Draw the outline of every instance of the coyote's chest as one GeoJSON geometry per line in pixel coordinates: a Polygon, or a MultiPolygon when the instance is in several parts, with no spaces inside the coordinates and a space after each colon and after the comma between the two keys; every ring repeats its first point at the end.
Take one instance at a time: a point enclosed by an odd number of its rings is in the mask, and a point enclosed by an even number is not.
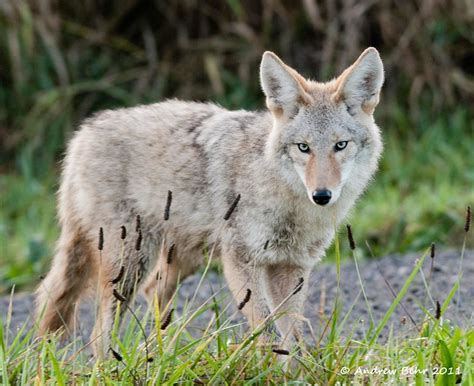
{"type": "Polygon", "coordinates": [[[247,235],[248,246],[250,243],[252,254],[257,261],[263,264],[267,263],[272,264],[287,262],[285,263],[300,265],[312,265],[316,259],[320,257],[331,240],[334,233],[334,228],[329,223],[317,216],[312,216],[311,213],[298,213],[298,210],[284,213],[273,213],[273,216],[267,216],[267,220],[259,226],[249,227],[247,235]]]}

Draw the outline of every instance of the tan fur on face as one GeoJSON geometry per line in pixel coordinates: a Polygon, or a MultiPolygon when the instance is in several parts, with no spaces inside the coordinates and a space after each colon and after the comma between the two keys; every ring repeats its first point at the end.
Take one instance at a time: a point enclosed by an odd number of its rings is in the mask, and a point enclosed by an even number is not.
{"type": "Polygon", "coordinates": [[[311,192],[315,191],[317,186],[317,162],[315,154],[312,153],[309,157],[306,167],[305,172],[306,185],[307,189],[311,192]]]}
{"type": "Polygon", "coordinates": [[[306,164],[305,171],[305,184],[309,194],[319,189],[327,189],[331,190],[339,185],[341,178],[340,165],[334,154],[330,154],[327,158],[327,160],[319,165],[315,154],[311,153],[306,164]]]}
{"type": "Polygon", "coordinates": [[[327,186],[322,186],[319,188],[331,188],[339,185],[341,178],[340,165],[336,158],[334,154],[331,154],[328,159],[329,167],[328,166],[327,181],[327,186]]]}

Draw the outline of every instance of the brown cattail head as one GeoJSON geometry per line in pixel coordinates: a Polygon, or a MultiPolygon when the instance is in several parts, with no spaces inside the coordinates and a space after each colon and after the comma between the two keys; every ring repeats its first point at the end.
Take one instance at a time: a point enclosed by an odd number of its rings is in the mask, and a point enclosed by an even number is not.
{"type": "Polygon", "coordinates": [[[436,308],[435,317],[438,321],[441,317],[441,306],[439,302],[440,301],[436,301],[436,308]]]}
{"type": "Polygon", "coordinates": [[[160,327],[161,330],[165,330],[171,322],[172,318],[172,315],[174,311],[174,308],[172,308],[169,312],[166,317],[163,321],[160,327]]]}
{"type": "Polygon", "coordinates": [[[240,200],[241,196],[239,193],[227,211],[224,216],[224,220],[227,221],[229,220],[232,214],[236,208],[240,200]]]}
{"type": "Polygon", "coordinates": [[[175,244],[172,244],[168,251],[167,258],[167,264],[171,264],[172,262],[173,255],[175,247],[175,244]]]}
{"type": "Polygon", "coordinates": [[[433,260],[435,256],[435,245],[434,241],[431,245],[430,250],[430,256],[433,260]]]}
{"type": "Polygon", "coordinates": [[[276,349],[272,349],[272,353],[273,352],[280,355],[288,355],[290,354],[288,350],[275,348],[276,349]]]}
{"type": "Polygon", "coordinates": [[[470,227],[472,214],[471,213],[471,208],[472,207],[468,206],[466,212],[466,216],[464,229],[466,233],[469,231],[470,227]]]}
{"type": "Polygon", "coordinates": [[[270,240],[267,240],[264,245],[263,249],[266,250],[267,250],[270,240]]]}
{"type": "Polygon", "coordinates": [[[138,234],[136,242],[135,249],[138,251],[140,251],[142,242],[142,232],[140,228],[138,231],[138,234]]]}
{"type": "Polygon", "coordinates": [[[238,308],[240,310],[242,310],[244,307],[250,300],[252,292],[251,289],[247,289],[246,292],[246,294],[243,300],[239,303],[238,308]]]}
{"type": "Polygon", "coordinates": [[[117,361],[121,362],[123,359],[121,355],[116,351],[111,348],[110,347],[110,352],[111,350],[112,354],[117,361]]]}
{"type": "Polygon", "coordinates": [[[128,300],[122,295],[114,288],[113,290],[113,294],[116,299],[121,302],[125,302],[128,300]]]}
{"type": "Polygon", "coordinates": [[[126,238],[127,232],[126,228],[125,226],[121,226],[121,240],[124,240],[126,238]]]}
{"type": "Polygon", "coordinates": [[[169,220],[170,214],[170,209],[172,201],[172,191],[168,191],[167,199],[164,212],[164,219],[165,221],[169,220]]]}
{"type": "Polygon", "coordinates": [[[138,231],[141,230],[141,219],[140,215],[137,215],[136,218],[136,232],[140,232],[138,231]]]}
{"type": "Polygon", "coordinates": [[[352,226],[348,224],[346,225],[347,229],[347,233],[349,242],[349,244],[351,250],[355,250],[355,244],[351,227],[352,226]]]}
{"type": "Polygon", "coordinates": [[[299,291],[300,292],[303,287],[304,282],[304,278],[302,277],[301,277],[298,282],[298,283],[295,287],[293,291],[292,295],[296,295],[299,291]]]}
{"type": "Polygon", "coordinates": [[[103,250],[104,242],[104,234],[103,229],[104,228],[100,227],[99,232],[99,238],[98,247],[99,251],[101,251],[103,250]]]}
{"type": "Polygon", "coordinates": [[[112,279],[111,282],[113,284],[117,284],[122,278],[124,274],[125,268],[123,265],[120,268],[119,274],[118,274],[116,278],[112,279]]]}

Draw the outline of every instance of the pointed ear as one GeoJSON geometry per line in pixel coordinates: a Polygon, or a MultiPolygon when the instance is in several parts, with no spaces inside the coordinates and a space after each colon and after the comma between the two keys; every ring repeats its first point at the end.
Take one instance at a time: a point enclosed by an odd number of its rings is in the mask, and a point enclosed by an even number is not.
{"type": "Polygon", "coordinates": [[[375,48],[372,47],[365,50],[360,56],[354,64],[344,71],[338,80],[338,86],[335,97],[337,101],[343,101],[347,106],[348,111],[352,115],[356,115],[362,112],[371,116],[378,103],[380,93],[384,80],[384,70],[382,62],[378,52],[375,48]]]}
{"type": "Polygon", "coordinates": [[[278,118],[283,116],[290,118],[295,115],[300,105],[310,103],[311,99],[310,95],[305,90],[307,84],[304,78],[293,69],[288,66],[272,52],[267,51],[263,55],[260,68],[260,80],[262,89],[266,97],[267,106],[274,116],[278,118]]]}

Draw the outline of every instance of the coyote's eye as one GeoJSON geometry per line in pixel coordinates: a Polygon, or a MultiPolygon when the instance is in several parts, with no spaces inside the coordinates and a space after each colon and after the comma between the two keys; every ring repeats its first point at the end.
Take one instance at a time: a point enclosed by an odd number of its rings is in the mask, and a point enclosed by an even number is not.
{"type": "Polygon", "coordinates": [[[299,150],[304,153],[308,153],[310,149],[308,145],[304,143],[298,143],[297,145],[299,150]]]}
{"type": "Polygon", "coordinates": [[[348,141],[340,141],[335,144],[334,149],[336,152],[345,149],[348,143],[348,141]]]}

